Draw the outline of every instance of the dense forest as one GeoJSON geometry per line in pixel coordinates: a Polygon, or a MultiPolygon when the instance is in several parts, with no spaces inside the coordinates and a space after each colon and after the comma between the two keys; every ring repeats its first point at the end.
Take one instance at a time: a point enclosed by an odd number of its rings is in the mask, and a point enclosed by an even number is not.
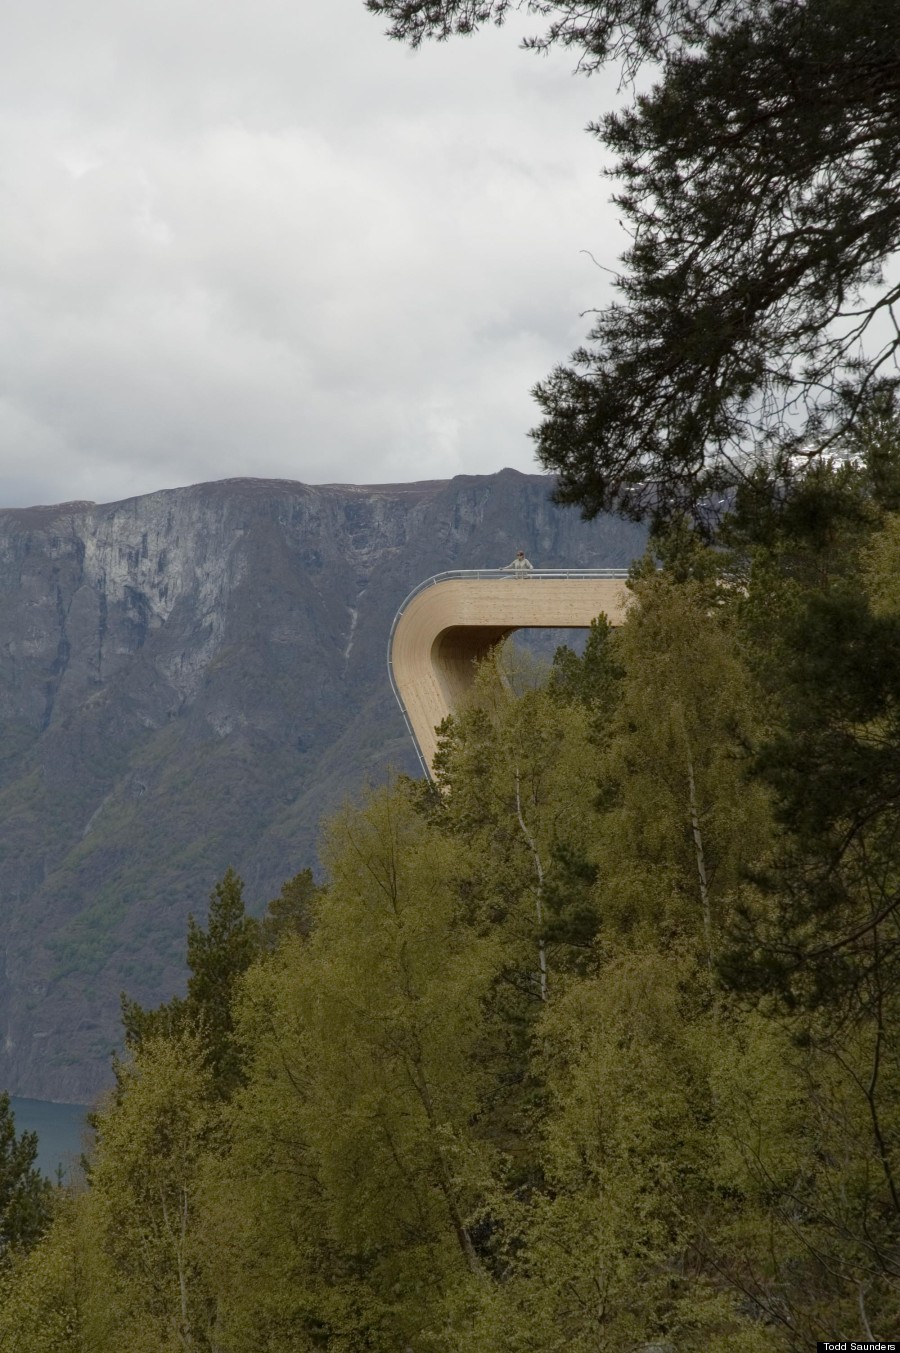
{"type": "Polygon", "coordinates": [[[614,632],[599,617],[581,657],[564,648],[543,672],[509,649],[481,665],[472,702],[445,725],[435,785],[403,779],[371,791],[328,823],[324,882],[298,874],[258,921],[245,910],[241,881],[229,870],[187,936],[187,994],[153,1011],[123,999],[125,1049],[78,1187],[43,1186],[11,1134],[0,1140],[3,1249],[0,1348],[11,1353],[258,1353],[483,1353],[808,1350],[820,1337],[892,1337],[900,1328],[900,1022],[900,816],[900,471],[895,420],[872,418],[842,460],[814,463],[787,491],[768,480],[744,488],[716,548],[677,521],[632,572],[629,620],[614,632]]]}

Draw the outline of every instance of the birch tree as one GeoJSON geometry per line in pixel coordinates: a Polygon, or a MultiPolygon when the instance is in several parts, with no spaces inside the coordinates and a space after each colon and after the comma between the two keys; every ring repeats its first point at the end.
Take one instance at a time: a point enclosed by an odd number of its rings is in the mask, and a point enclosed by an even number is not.
{"type": "Polygon", "coordinates": [[[313,932],[305,947],[295,940],[248,980],[240,1026],[255,1048],[248,1084],[238,1097],[233,1146],[217,1196],[246,1199],[253,1241],[230,1249],[237,1272],[246,1274],[244,1299],[226,1298],[234,1325],[260,1323],[291,1349],[325,1345],[385,1351],[441,1349],[441,1322],[456,1296],[486,1281],[478,1234],[497,1153],[477,1130],[490,1070],[482,1062],[484,1002],[498,965],[497,938],[468,926],[456,884],[459,872],[451,843],[431,828],[402,789],[374,794],[361,810],[347,810],[331,823],[326,851],[330,885],[316,900],[313,932]],[[240,1252],[259,1253],[260,1247],[293,1273],[293,1296],[253,1279],[240,1252]],[[278,1218],[262,1203],[278,1198],[278,1218]],[[248,1180],[244,1161],[259,1162],[248,1180]]]}
{"type": "Polygon", "coordinates": [[[602,866],[597,890],[608,925],[624,934],[650,927],[655,942],[691,936],[708,967],[715,959],[725,908],[742,879],[742,870],[759,856],[767,842],[770,825],[766,792],[748,778],[749,761],[762,716],[758,695],[715,589],[696,581],[675,583],[665,574],[653,574],[635,583],[636,604],[621,632],[618,654],[625,672],[621,700],[611,724],[601,770],[608,781],[608,809],[600,819],[602,866]]]}
{"type": "Polygon", "coordinates": [[[95,1117],[98,1142],[87,1203],[97,1244],[106,1259],[122,1315],[116,1346],[162,1353],[199,1353],[213,1348],[214,1315],[199,1251],[199,1183],[201,1162],[213,1144],[217,1123],[214,1086],[201,1036],[187,1030],[170,1039],[149,1039],[132,1065],[122,1069],[117,1099],[95,1117]]]}

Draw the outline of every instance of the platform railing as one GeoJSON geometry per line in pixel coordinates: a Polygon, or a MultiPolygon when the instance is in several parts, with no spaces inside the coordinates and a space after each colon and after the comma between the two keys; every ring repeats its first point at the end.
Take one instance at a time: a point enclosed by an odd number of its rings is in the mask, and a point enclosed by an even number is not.
{"type": "Polygon", "coordinates": [[[415,749],[422,770],[426,778],[430,778],[430,769],[421,751],[404,703],[394,679],[392,657],[392,646],[396,627],[412,600],[422,592],[437,584],[451,580],[483,580],[498,581],[504,578],[520,583],[539,583],[543,580],[565,580],[626,579],[629,575],[629,569],[562,569],[552,570],[534,569],[517,572],[512,566],[495,569],[451,570],[438,573],[418,583],[403,600],[393,620],[387,644],[387,662],[389,681],[415,749]]]}
{"type": "Polygon", "coordinates": [[[444,581],[462,579],[497,581],[504,577],[521,581],[592,579],[624,579],[628,577],[628,569],[565,569],[551,570],[533,569],[517,573],[511,566],[497,569],[452,570],[438,573],[418,583],[409,593],[400,605],[391,628],[391,638],[398,622],[412,600],[421,592],[444,581]]]}

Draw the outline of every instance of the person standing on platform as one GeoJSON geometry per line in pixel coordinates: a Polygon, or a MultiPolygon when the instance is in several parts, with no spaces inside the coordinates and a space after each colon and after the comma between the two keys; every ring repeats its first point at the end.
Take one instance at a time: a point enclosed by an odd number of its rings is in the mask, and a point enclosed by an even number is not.
{"type": "Polygon", "coordinates": [[[527,559],[523,550],[519,550],[513,561],[501,571],[513,571],[516,577],[520,579],[526,578],[529,572],[533,571],[533,564],[527,559]]]}

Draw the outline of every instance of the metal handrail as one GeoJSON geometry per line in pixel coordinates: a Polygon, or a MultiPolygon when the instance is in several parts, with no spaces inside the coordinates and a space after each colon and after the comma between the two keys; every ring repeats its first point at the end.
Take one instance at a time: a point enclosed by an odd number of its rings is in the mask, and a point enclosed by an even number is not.
{"type": "MultiPolygon", "coordinates": [[[[395,616],[389,634],[387,646],[387,663],[390,685],[396,699],[425,777],[430,779],[430,770],[423,755],[409,719],[405,705],[394,680],[392,658],[392,646],[394,634],[398,623],[411,602],[420,593],[441,582],[458,579],[497,580],[500,575],[508,574],[514,580],[517,576],[512,566],[495,569],[451,570],[436,574],[416,585],[404,599],[395,616]]],[[[518,576],[518,581],[616,579],[626,579],[629,575],[628,569],[580,569],[546,570],[532,569],[518,576]]]]}
{"type": "MultiPolygon", "coordinates": [[[[510,567],[493,569],[450,570],[439,573],[418,583],[405,598],[397,612],[391,630],[391,635],[397,623],[413,598],[423,591],[443,581],[458,579],[495,580],[501,575],[506,574],[515,577],[515,571],[510,567]]],[[[601,578],[624,579],[628,577],[628,569],[580,569],[546,570],[533,569],[524,573],[526,580],[581,579],[597,579],[601,578]]]]}

